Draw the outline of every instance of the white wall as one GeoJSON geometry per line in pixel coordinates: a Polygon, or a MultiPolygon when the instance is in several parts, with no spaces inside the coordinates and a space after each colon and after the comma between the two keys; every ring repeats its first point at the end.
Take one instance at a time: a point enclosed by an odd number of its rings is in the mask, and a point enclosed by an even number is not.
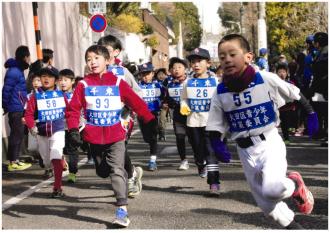
{"type": "MultiPolygon", "coordinates": [[[[79,6],[78,2],[38,2],[39,28],[41,32],[42,47],[54,50],[54,66],[59,69],[70,68],[78,75],[83,75],[84,65],[85,65],[84,56],[85,51],[91,43],[91,28],[90,30],[88,19],[79,15],[79,6]]],[[[4,62],[9,58],[14,56],[16,48],[21,45],[27,45],[31,53],[31,62],[37,59],[36,53],[34,23],[33,18],[32,2],[2,2],[2,26],[1,31],[2,43],[1,70],[2,74],[1,83],[1,88],[3,85],[3,79],[6,71],[3,66],[4,62]]],[[[8,128],[6,123],[6,119],[2,118],[2,125],[3,129],[2,132],[3,136],[8,135],[8,128]]]]}

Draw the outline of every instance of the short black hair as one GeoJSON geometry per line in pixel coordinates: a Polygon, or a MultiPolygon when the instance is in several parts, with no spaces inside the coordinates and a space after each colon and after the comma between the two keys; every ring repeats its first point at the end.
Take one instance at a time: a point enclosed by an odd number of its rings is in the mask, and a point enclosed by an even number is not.
{"type": "Polygon", "coordinates": [[[114,36],[110,35],[106,35],[108,36],[105,36],[99,39],[97,43],[98,45],[107,46],[111,46],[114,50],[117,49],[121,51],[122,49],[122,45],[119,39],[114,36]]]}
{"type": "Polygon", "coordinates": [[[85,55],[85,60],[87,63],[87,57],[88,53],[92,52],[98,55],[100,55],[104,57],[106,59],[110,59],[110,55],[106,47],[99,45],[93,45],[91,46],[86,50],[85,55]]]}
{"type": "Polygon", "coordinates": [[[15,52],[15,58],[20,61],[23,61],[25,57],[29,57],[30,56],[30,52],[28,47],[24,45],[22,45],[18,47],[15,52]]]}
{"type": "Polygon", "coordinates": [[[317,42],[318,42],[321,47],[323,47],[327,45],[328,45],[328,34],[324,32],[317,32],[316,34],[315,32],[314,39],[314,43],[317,42]]]}
{"type": "Polygon", "coordinates": [[[174,65],[174,64],[179,63],[183,65],[184,65],[185,68],[189,67],[188,66],[187,62],[184,60],[177,57],[172,57],[169,62],[170,62],[169,65],[169,69],[172,69],[174,65]]]}
{"type": "Polygon", "coordinates": [[[283,63],[277,63],[276,66],[276,72],[281,69],[283,69],[287,71],[288,73],[288,69],[289,69],[287,64],[282,62],[283,63]]]}
{"type": "Polygon", "coordinates": [[[229,34],[227,35],[222,38],[218,44],[218,47],[223,43],[227,41],[235,40],[239,41],[240,45],[244,52],[251,52],[251,51],[249,43],[246,38],[241,35],[237,34],[229,34]]]}
{"type": "Polygon", "coordinates": [[[166,75],[167,73],[165,68],[159,68],[155,73],[156,78],[158,74],[162,72],[163,73],[166,75]]]}
{"type": "Polygon", "coordinates": [[[54,51],[50,49],[42,49],[43,60],[42,58],[43,63],[48,63],[50,59],[53,59],[53,55],[54,51]]]}
{"type": "Polygon", "coordinates": [[[59,76],[64,76],[71,79],[75,79],[75,75],[73,71],[70,69],[64,69],[59,72],[59,76]]]}

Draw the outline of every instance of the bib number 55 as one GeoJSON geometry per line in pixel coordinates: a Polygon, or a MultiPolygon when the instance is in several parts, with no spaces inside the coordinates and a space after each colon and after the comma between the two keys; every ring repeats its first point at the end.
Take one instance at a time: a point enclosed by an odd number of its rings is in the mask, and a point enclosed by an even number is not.
{"type": "MultiPolygon", "coordinates": [[[[250,91],[246,92],[243,92],[243,100],[241,100],[245,102],[245,104],[250,104],[252,101],[252,99],[250,91]]],[[[233,99],[235,106],[241,106],[242,102],[241,101],[240,95],[239,93],[235,93],[234,95],[233,93],[233,99]]]]}

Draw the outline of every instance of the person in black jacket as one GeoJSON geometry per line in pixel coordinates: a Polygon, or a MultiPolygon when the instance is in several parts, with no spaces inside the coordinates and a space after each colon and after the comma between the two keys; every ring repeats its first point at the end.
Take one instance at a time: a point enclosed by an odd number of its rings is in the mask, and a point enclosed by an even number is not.
{"type": "Polygon", "coordinates": [[[319,117],[320,127],[320,133],[319,138],[324,136],[322,146],[328,146],[327,140],[328,118],[328,34],[323,32],[317,32],[314,36],[314,46],[319,51],[312,65],[313,78],[311,84],[309,92],[309,96],[312,100],[312,105],[317,113],[319,117]]]}

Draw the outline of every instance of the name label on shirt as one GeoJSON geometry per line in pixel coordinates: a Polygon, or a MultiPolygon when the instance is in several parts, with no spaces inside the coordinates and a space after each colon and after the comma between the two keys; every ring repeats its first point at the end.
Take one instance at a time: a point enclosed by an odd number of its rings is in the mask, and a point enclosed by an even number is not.
{"type": "Polygon", "coordinates": [[[208,112],[210,108],[211,99],[216,89],[216,87],[217,83],[215,78],[211,77],[210,78],[204,79],[193,78],[188,80],[187,83],[187,91],[188,103],[190,108],[192,112],[208,112]]]}
{"type": "Polygon", "coordinates": [[[65,108],[66,106],[64,98],[63,93],[62,91],[55,90],[53,91],[38,92],[34,95],[36,96],[38,112],[38,118],[39,122],[56,121],[54,120],[64,119],[65,113],[65,108]]]}
{"type": "Polygon", "coordinates": [[[85,97],[87,105],[86,110],[87,114],[86,117],[87,124],[98,126],[110,126],[120,122],[120,114],[122,106],[121,101],[119,87],[117,86],[89,86],[85,88],[85,97]]]}

